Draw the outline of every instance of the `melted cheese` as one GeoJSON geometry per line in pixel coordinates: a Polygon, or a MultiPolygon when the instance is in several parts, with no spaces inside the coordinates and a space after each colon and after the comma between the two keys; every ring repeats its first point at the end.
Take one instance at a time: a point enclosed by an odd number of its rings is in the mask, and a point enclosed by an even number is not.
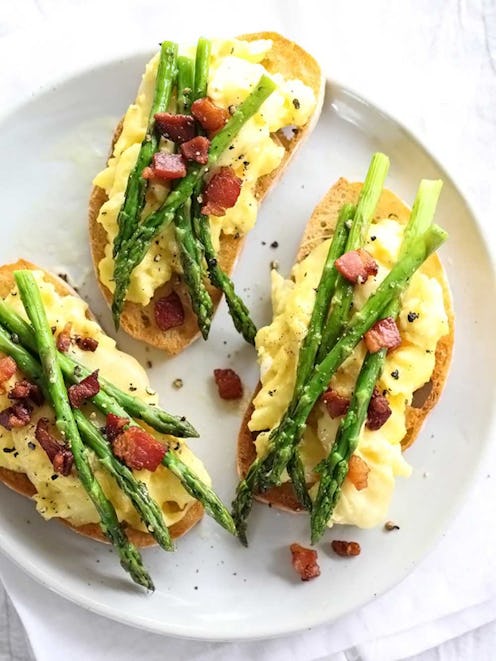
{"type": "MultiPolygon", "coordinates": [[[[285,153],[284,148],[273,139],[271,134],[282,128],[290,126],[300,127],[307,123],[315,107],[316,101],[313,91],[299,80],[287,80],[278,74],[269,74],[260,63],[273,46],[270,40],[247,41],[231,40],[213,40],[209,71],[208,94],[216,105],[225,108],[239,105],[252,91],[262,74],[271,76],[277,84],[277,88],[262,105],[259,111],[243,127],[231,146],[219,159],[219,166],[231,166],[242,180],[241,192],[236,204],[221,217],[210,216],[213,244],[218,249],[221,232],[228,234],[245,234],[252,228],[256,220],[258,205],[255,193],[257,180],[278,167],[285,153]]],[[[135,102],[128,109],[124,118],[122,131],[107,166],[94,180],[94,184],[104,189],[109,199],[101,208],[98,219],[107,233],[107,243],[104,256],[99,265],[100,280],[110,291],[114,291],[112,245],[117,232],[117,217],[122,204],[129,175],[136,162],[141,143],[145,135],[152,101],[159,59],[157,54],[147,65],[135,102]]],[[[156,289],[171,278],[173,272],[182,273],[173,228],[169,226],[154,242],[142,262],[133,272],[127,296],[129,300],[146,306],[156,289]]],[[[155,185],[148,196],[148,202],[144,212],[145,216],[163,201],[167,193],[163,186],[155,185]]],[[[184,50],[192,58],[196,52],[193,47],[184,50]]]]}
{"type": "MultiPolygon", "coordinates": [[[[430,379],[435,363],[435,351],[438,340],[449,332],[441,285],[420,269],[411,279],[410,284],[402,296],[402,307],[398,323],[403,342],[400,348],[388,354],[378,388],[387,391],[392,414],[380,430],[372,431],[363,426],[356,453],[369,465],[368,487],[359,491],[346,479],[343,486],[342,494],[329,524],[338,523],[355,525],[366,528],[380,524],[385,520],[397,476],[408,476],[412,470],[401,453],[401,441],[405,434],[405,408],[412,400],[413,393],[430,379]],[[409,311],[419,315],[411,322],[408,318],[409,311]]],[[[261,371],[262,388],[254,399],[254,411],[248,426],[251,431],[258,431],[256,446],[258,455],[265,453],[270,430],[277,426],[290,400],[294,387],[298,352],[307,329],[315,299],[315,289],[318,285],[330,243],[329,239],[318,246],[302,261],[293,267],[290,280],[284,280],[276,271],[272,271],[273,322],[257,332],[256,343],[261,371]]],[[[378,263],[379,271],[376,277],[355,288],[354,307],[359,309],[389,271],[397,259],[404,226],[392,219],[383,219],[371,225],[366,248],[378,263]]],[[[301,447],[307,480],[314,481],[313,467],[328,454],[334,442],[340,418],[332,419],[322,405],[318,403],[310,417],[301,447]]],[[[361,341],[352,354],[335,373],[330,385],[344,395],[351,396],[366,350],[361,341]]],[[[318,484],[311,489],[311,496],[315,496],[318,484]]]]}
{"type": "MultiPolygon", "coordinates": [[[[75,525],[99,522],[98,514],[76,476],[72,474],[66,477],[54,474],[53,467],[46,454],[34,439],[34,429],[39,418],[44,417],[54,420],[53,410],[46,404],[41,407],[36,407],[30,425],[9,431],[0,426],[0,466],[18,472],[25,473],[38,491],[34,498],[38,512],[45,518],[64,517],[75,525]]],[[[88,318],[88,305],[77,296],[59,296],[51,283],[44,281],[42,272],[35,272],[50,325],[59,333],[69,320],[72,325],[72,334],[93,337],[99,342],[95,352],[81,351],[75,344],[71,345],[70,354],[90,370],[99,369],[101,376],[110,380],[122,390],[127,391],[149,403],[157,403],[158,399],[151,389],[145,371],[134,358],[118,350],[113,339],[107,336],[96,322],[88,318]]],[[[161,506],[167,526],[180,520],[195,501],[183,488],[177,478],[162,466],[155,471],[134,471],[136,478],[145,483],[153,499],[161,506]]],[[[115,482],[100,466],[96,457],[90,452],[90,459],[96,475],[106,494],[115,506],[119,520],[125,521],[136,528],[145,530],[129,499],[120,490],[115,482]]],[[[178,445],[181,458],[201,479],[210,484],[210,479],[202,463],[181,440],[152,432],[158,437],[178,445]]],[[[5,299],[21,316],[26,316],[16,288],[5,299]]],[[[18,372],[5,386],[4,392],[0,393],[0,411],[12,403],[7,397],[8,389],[22,376],[18,372]]],[[[90,417],[96,423],[104,425],[104,417],[88,408],[90,417]]]]}

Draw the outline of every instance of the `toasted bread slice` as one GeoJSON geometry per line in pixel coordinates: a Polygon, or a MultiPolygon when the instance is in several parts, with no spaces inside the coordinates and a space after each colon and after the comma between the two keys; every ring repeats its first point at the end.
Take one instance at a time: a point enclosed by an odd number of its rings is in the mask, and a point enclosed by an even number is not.
{"type": "MultiPolygon", "coordinates": [[[[450,364],[454,339],[454,321],[451,297],[446,276],[437,254],[432,254],[422,267],[422,272],[438,281],[442,288],[445,308],[448,317],[449,333],[441,338],[437,344],[435,356],[435,366],[429,384],[423,387],[406,411],[406,424],[407,432],[401,443],[403,451],[414,442],[428,414],[438,401],[447,378],[450,364]]],[[[301,261],[319,244],[332,234],[340,209],[346,203],[357,203],[362,183],[351,183],[342,177],[327,193],[315,209],[306,227],[297,256],[297,261],[301,261]]],[[[254,443],[257,433],[249,431],[248,424],[253,412],[253,399],[261,387],[259,383],[243,419],[238,437],[237,456],[237,466],[239,475],[243,477],[256,457],[256,452],[254,443]]],[[[273,488],[257,496],[257,500],[268,503],[287,511],[296,512],[304,511],[296,497],[291,483],[287,482],[278,487],[273,488]]],[[[384,190],[375,211],[375,218],[397,217],[401,223],[407,224],[411,211],[398,197],[388,190],[384,190]]]]}
{"type": "MultiPolygon", "coordinates": [[[[25,474],[0,467],[0,480],[10,488],[23,495],[32,498],[36,492],[35,487],[25,474]]],[[[183,535],[202,518],[204,511],[203,506],[195,500],[185,512],[183,518],[172,525],[170,531],[173,538],[177,538],[183,535]]],[[[0,267],[0,297],[6,297],[14,285],[13,272],[21,269],[42,270],[33,264],[24,260],[20,260],[15,263],[6,265],[0,267]]],[[[79,533],[99,541],[108,542],[99,525],[94,523],[79,526],[75,526],[65,519],[58,519],[63,523],[79,533]]],[[[155,545],[155,540],[150,534],[128,526],[126,532],[130,540],[140,547],[155,545]]],[[[63,280],[45,271],[45,279],[52,283],[60,295],[76,295],[73,289],[63,280]]]]}
{"type": "MultiPolygon", "coordinates": [[[[172,355],[179,353],[200,335],[196,319],[192,309],[188,293],[180,277],[176,275],[167,283],[155,291],[154,296],[146,306],[126,301],[121,318],[121,326],[130,336],[163,350],[172,355]],[[155,323],[154,314],[154,305],[157,300],[173,291],[179,295],[185,311],[185,321],[181,326],[165,331],[160,330],[155,323]]],[[[238,37],[249,42],[261,39],[270,39],[273,43],[272,49],[261,63],[268,71],[274,73],[278,72],[287,78],[296,78],[302,81],[314,91],[317,102],[313,115],[307,124],[289,137],[281,131],[272,136],[285,148],[285,155],[280,165],[274,171],[258,180],[256,188],[256,197],[261,202],[279,178],[297,149],[313,129],[319,117],[324,95],[324,81],[319,65],[309,54],[296,44],[273,32],[261,32],[238,37]]],[[[112,301],[112,293],[100,282],[98,266],[103,257],[107,240],[107,233],[97,219],[101,206],[108,200],[104,190],[94,186],[89,203],[89,231],[92,256],[97,279],[101,290],[108,303],[112,301]]],[[[244,238],[236,235],[221,234],[220,249],[218,255],[218,261],[223,270],[230,274],[243,247],[244,238]]],[[[216,310],[221,298],[221,292],[209,286],[209,292],[216,310]]],[[[122,129],[122,122],[116,128],[112,139],[111,154],[122,129]]]]}

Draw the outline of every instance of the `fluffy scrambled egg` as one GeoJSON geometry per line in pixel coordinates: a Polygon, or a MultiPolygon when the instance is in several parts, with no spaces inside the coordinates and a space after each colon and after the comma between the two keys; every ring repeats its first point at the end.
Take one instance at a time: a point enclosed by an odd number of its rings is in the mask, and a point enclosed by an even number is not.
{"type": "MultiPolygon", "coordinates": [[[[27,426],[9,431],[0,426],[0,466],[18,472],[25,473],[38,491],[34,498],[38,512],[45,518],[60,517],[67,519],[74,525],[97,523],[99,519],[97,512],[77,477],[72,474],[66,477],[55,473],[47,455],[34,438],[34,429],[39,418],[46,417],[53,422],[55,417],[48,403],[35,408],[31,421],[27,426]]],[[[88,305],[77,296],[60,296],[51,283],[43,280],[43,272],[35,272],[50,325],[60,332],[69,320],[72,326],[71,334],[94,338],[99,342],[95,352],[82,351],[73,343],[68,353],[91,370],[99,369],[102,377],[112,381],[118,387],[149,403],[157,403],[158,399],[151,389],[145,371],[133,357],[118,350],[113,339],[107,336],[96,322],[88,318],[88,305]]],[[[183,488],[178,479],[163,466],[159,466],[156,471],[133,471],[138,480],[145,483],[153,499],[161,506],[166,524],[170,526],[181,519],[195,501],[183,488]]],[[[137,529],[145,530],[128,497],[122,493],[115,481],[100,466],[95,456],[90,452],[92,467],[106,494],[115,507],[119,520],[127,522],[137,529]]],[[[178,444],[178,452],[185,463],[206,483],[210,485],[210,479],[202,463],[181,440],[153,432],[156,437],[178,444]]],[[[8,391],[21,376],[19,372],[6,383],[0,397],[0,411],[12,404],[7,395],[8,391]]],[[[13,289],[5,300],[19,314],[26,317],[17,289],[13,289]]],[[[104,417],[95,412],[90,414],[96,424],[105,425],[104,417]]]]}
{"type": "MultiPolygon", "coordinates": [[[[209,73],[208,94],[215,104],[226,109],[240,104],[252,91],[262,74],[269,75],[277,84],[277,88],[262,105],[259,111],[245,124],[232,144],[219,159],[219,166],[231,166],[243,182],[237,203],[221,217],[210,216],[210,222],[214,246],[218,248],[220,234],[246,234],[255,224],[258,207],[255,191],[257,180],[277,168],[283,159],[285,150],[271,135],[280,129],[290,126],[300,127],[306,124],[314,111],[316,101],[313,90],[298,80],[286,80],[281,74],[269,74],[261,63],[273,45],[271,40],[248,41],[232,40],[213,40],[209,73]]],[[[107,243],[104,256],[99,265],[100,280],[110,291],[114,291],[112,245],[117,232],[117,216],[122,205],[129,175],[136,162],[141,143],[145,135],[152,101],[159,59],[157,54],[147,65],[135,102],[128,109],[123,121],[122,131],[107,166],[94,180],[94,184],[104,189],[109,199],[101,208],[98,220],[107,232],[107,243]]],[[[142,262],[133,272],[126,299],[146,306],[157,288],[169,280],[174,272],[181,272],[173,229],[170,225],[156,240],[142,262]]],[[[152,185],[144,212],[145,216],[164,201],[168,191],[161,185],[152,185]]],[[[194,58],[195,49],[190,47],[184,52],[194,58]]]]}
{"type": "MultiPolygon", "coordinates": [[[[435,351],[438,340],[449,332],[442,288],[438,281],[426,275],[421,268],[411,279],[409,286],[402,296],[402,308],[398,321],[403,345],[388,354],[378,388],[386,391],[392,414],[379,430],[362,429],[356,454],[366,462],[370,470],[367,488],[358,491],[347,478],[343,484],[342,493],[329,524],[337,523],[369,528],[385,521],[397,476],[409,477],[411,469],[401,453],[401,441],[406,432],[405,411],[417,389],[429,381],[435,365],[435,351]]],[[[251,431],[259,431],[256,444],[258,455],[265,453],[270,431],[277,426],[290,401],[294,387],[298,355],[314,305],[315,295],[329,247],[330,239],[319,245],[303,260],[292,268],[291,279],[286,280],[276,271],[272,271],[273,322],[257,332],[256,343],[261,371],[262,388],[254,399],[255,408],[248,426],[251,431]]],[[[370,225],[366,248],[379,265],[379,272],[375,278],[369,278],[365,284],[355,287],[354,309],[359,309],[388,273],[397,259],[404,227],[395,220],[387,218],[370,225]]],[[[332,419],[320,402],[311,414],[300,448],[308,482],[314,481],[313,467],[330,452],[341,418],[332,419]]],[[[342,395],[351,396],[366,350],[362,341],[333,377],[330,386],[342,395]]],[[[309,494],[315,497],[318,487],[316,483],[309,494]]]]}

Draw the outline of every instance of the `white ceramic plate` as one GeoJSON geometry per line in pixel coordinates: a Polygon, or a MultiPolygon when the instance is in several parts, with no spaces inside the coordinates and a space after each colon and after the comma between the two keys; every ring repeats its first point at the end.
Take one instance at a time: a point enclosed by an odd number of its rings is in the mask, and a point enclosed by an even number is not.
{"type": "MultiPolygon", "coordinates": [[[[301,583],[291,567],[288,546],[293,540],[308,543],[308,518],[284,514],[256,505],[250,520],[250,549],[244,549],[207,518],[178,545],[177,553],[169,555],[154,549],[143,552],[157,589],[148,596],[130,582],[120,568],[115,554],[107,547],[79,537],[56,522],[43,522],[30,502],[2,487],[0,491],[0,548],[39,582],[86,608],[115,619],[156,632],[201,639],[226,640],[265,637],[297,631],[336,618],[360,606],[401,581],[442,533],[473,479],[488,436],[493,395],[492,376],[496,371],[496,352],[492,336],[496,323],[494,308],[482,302],[496,300],[490,260],[477,224],[458,189],[430,154],[397,122],[341,85],[329,84],[320,124],[262,208],[256,228],[250,234],[234,277],[260,325],[269,321],[269,263],[276,258],[285,274],[290,269],[305,222],[326,190],[340,175],[356,181],[364,177],[372,151],[383,150],[393,162],[387,185],[411,204],[420,177],[441,177],[445,182],[437,219],[450,233],[450,240],[442,252],[454,294],[457,319],[456,349],[450,379],[441,401],[408,457],[415,470],[410,480],[399,480],[389,517],[401,525],[399,533],[334,529],[318,547],[322,576],[307,584],[301,583]],[[360,541],[363,554],[352,560],[342,560],[329,553],[329,540],[336,537],[360,541]],[[485,365],[484,371],[475,373],[472,365],[485,365]]],[[[134,56],[82,73],[37,96],[8,116],[0,126],[0,180],[2,184],[2,234],[0,264],[23,256],[47,268],[67,270],[109,333],[113,332],[108,313],[95,284],[87,246],[86,207],[92,176],[103,166],[113,126],[133,96],[146,56],[134,56]]],[[[205,460],[219,494],[229,503],[235,489],[235,445],[243,404],[220,403],[213,386],[212,369],[231,366],[243,376],[247,395],[258,379],[254,353],[233,330],[223,305],[214,320],[209,344],[198,341],[182,355],[171,360],[120,335],[120,344],[144,363],[152,361],[151,378],[168,410],[187,414],[203,435],[190,445],[205,460]],[[179,376],[185,387],[178,392],[170,385],[179,376]]]]}

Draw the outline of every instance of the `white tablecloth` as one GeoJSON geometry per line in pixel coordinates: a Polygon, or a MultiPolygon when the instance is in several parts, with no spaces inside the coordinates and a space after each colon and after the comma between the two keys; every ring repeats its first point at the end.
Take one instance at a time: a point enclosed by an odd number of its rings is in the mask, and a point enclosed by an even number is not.
{"type": "MultiPolygon", "coordinates": [[[[496,159],[496,8],[495,0],[402,0],[291,2],[274,1],[179,3],[121,1],[117,3],[51,0],[19,0],[0,5],[0,77],[3,98],[20,98],[30,91],[25,61],[8,61],[9,44],[24,37],[26,29],[40,33],[54,20],[61,26],[60,39],[68,46],[71,30],[88,28],[91,16],[97,21],[89,48],[101,48],[102,25],[108,25],[108,45],[125,37],[140,45],[156,38],[156,25],[174,25],[177,38],[192,32],[236,34],[257,29],[276,29],[299,41],[318,56],[328,72],[388,110],[416,133],[441,160],[459,183],[480,219],[494,223],[496,159]]],[[[316,659],[380,661],[402,659],[416,654],[419,661],[493,658],[496,639],[496,583],[494,513],[496,497],[494,452],[487,460],[465,507],[437,547],[402,584],[380,599],[337,623],[283,639],[245,644],[206,644],[168,639],[124,627],[79,609],[34,583],[6,559],[0,556],[0,573],[7,592],[0,587],[0,661],[30,659],[29,643],[6,593],[11,598],[25,626],[37,661],[65,659],[161,659],[230,660],[235,659],[316,659]]],[[[40,55],[54,76],[65,67],[56,57],[57,42],[52,51],[40,55]]],[[[69,69],[78,57],[67,48],[65,63],[69,69]]]]}

